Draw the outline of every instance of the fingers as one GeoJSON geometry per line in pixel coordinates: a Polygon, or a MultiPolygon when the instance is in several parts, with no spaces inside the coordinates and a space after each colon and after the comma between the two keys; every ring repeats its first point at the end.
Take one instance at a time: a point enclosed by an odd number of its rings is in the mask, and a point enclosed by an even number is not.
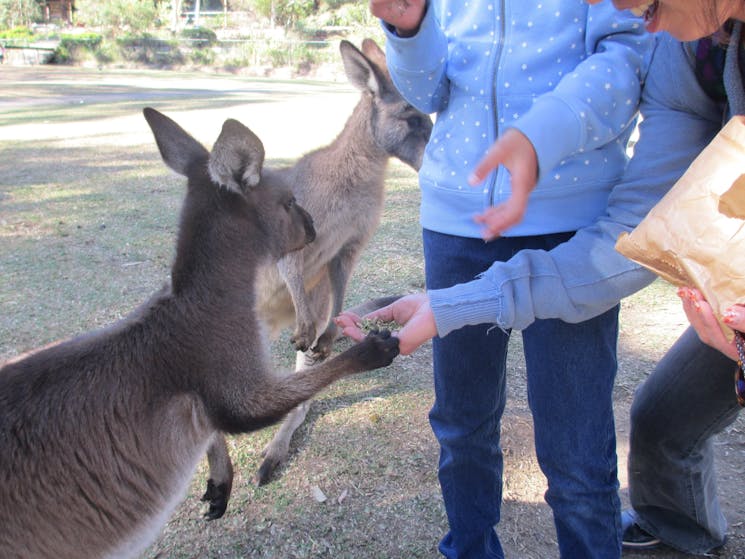
{"type": "Polygon", "coordinates": [[[349,311],[344,311],[334,318],[334,322],[341,330],[343,335],[350,338],[355,341],[359,342],[367,335],[361,326],[363,319],[374,320],[380,320],[384,322],[388,322],[395,321],[392,304],[367,314],[363,318],[349,311]]]}
{"type": "Polygon", "coordinates": [[[484,226],[482,233],[482,238],[486,241],[490,241],[498,237],[507,229],[519,223],[523,218],[527,204],[527,201],[520,202],[517,198],[511,197],[508,201],[498,205],[490,207],[484,212],[473,217],[475,222],[484,226]]]}
{"type": "Polygon", "coordinates": [[[505,230],[519,223],[523,219],[530,194],[536,185],[538,173],[537,155],[531,141],[522,133],[515,129],[510,129],[489,148],[486,154],[476,166],[469,177],[469,184],[475,186],[484,181],[490,173],[502,165],[510,172],[511,192],[510,196],[505,202],[489,208],[483,213],[474,217],[475,222],[484,225],[483,238],[488,241],[498,237],[505,230]]]}
{"type": "MultiPolygon", "coordinates": [[[[425,342],[435,336],[437,332],[434,316],[429,305],[429,300],[426,292],[404,296],[387,306],[365,315],[364,319],[380,320],[384,322],[394,322],[401,325],[401,329],[393,333],[399,340],[401,355],[409,355],[425,342]]],[[[358,341],[364,338],[365,334],[360,326],[362,319],[351,312],[345,311],[333,319],[344,335],[358,341]]]]}
{"type": "Polygon", "coordinates": [[[398,332],[394,332],[394,334],[399,340],[399,347],[400,355],[405,356],[412,354],[416,349],[429,339],[427,338],[422,339],[417,333],[416,329],[411,326],[405,326],[398,332]]]}
{"type": "Polygon", "coordinates": [[[732,328],[739,331],[744,332],[745,330],[745,306],[741,305],[735,305],[725,310],[723,317],[723,322],[732,328]]]}
{"type": "Polygon", "coordinates": [[[343,335],[352,339],[353,340],[358,342],[362,340],[366,335],[360,327],[360,317],[353,313],[346,311],[339,314],[338,316],[334,318],[334,322],[341,330],[343,335]]]}
{"type": "Polygon", "coordinates": [[[502,145],[498,140],[489,149],[486,154],[476,166],[467,180],[472,187],[482,183],[492,171],[496,170],[503,163],[504,157],[502,145]]]}
{"type": "Polygon", "coordinates": [[[424,14],[424,8],[425,4],[424,0],[370,0],[369,5],[370,10],[373,15],[396,27],[397,31],[403,32],[403,36],[408,36],[418,29],[424,14]]]}
{"type": "MultiPolygon", "coordinates": [[[[737,360],[737,353],[734,341],[730,341],[728,336],[722,328],[712,308],[698,290],[686,287],[678,288],[678,294],[682,301],[684,311],[691,325],[696,331],[702,342],[715,348],[734,360],[737,360]]],[[[740,310],[735,308],[738,319],[740,310]]]]}
{"type": "Polygon", "coordinates": [[[354,313],[349,311],[344,311],[334,318],[336,324],[341,327],[347,326],[351,324],[359,323],[360,317],[354,313]]]}

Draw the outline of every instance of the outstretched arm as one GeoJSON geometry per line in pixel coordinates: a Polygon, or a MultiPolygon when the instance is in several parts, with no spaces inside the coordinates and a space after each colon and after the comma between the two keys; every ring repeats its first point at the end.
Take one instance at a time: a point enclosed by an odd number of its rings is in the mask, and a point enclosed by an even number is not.
{"type": "MultiPolygon", "coordinates": [[[[401,330],[393,333],[399,340],[399,350],[402,355],[409,355],[425,342],[437,335],[437,331],[434,316],[429,305],[429,300],[426,293],[405,296],[382,308],[368,314],[364,318],[389,322],[394,322],[402,326],[401,330]]],[[[360,326],[361,318],[353,312],[347,311],[335,318],[336,324],[341,328],[344,335],[358,341],[362,340],[365,335],[360,326]]]]}
{"type": "MultiPolygon", "coordinates": [[[[697,84],[690,65],[691,57],[685,46],[670,38],[662,39],[653,59],[642,103],[643,120],[634,156],[622,180],[611,193],[606,214],[589,227],[580,230],[568,241],[550,251],[532,250],[521,251],[508,261],[495,263],[475,280],[448,288],[427,291],[426,307],[422,301],[420,321],[431,313],[440,336],[467,325],[492,324],[505,329],[523,329],[537,319],[557,318],[569,322],[580,322],[598,315],[653,281],[654,275],[615,251],[615,244],[620,232],[632,230],[678,179],[693,160],[721,129],[721,108],[707,97],[697,84]]],[[[432,331],[414,328],[398,333],[403,351],[408,351],[432,331]]]]}

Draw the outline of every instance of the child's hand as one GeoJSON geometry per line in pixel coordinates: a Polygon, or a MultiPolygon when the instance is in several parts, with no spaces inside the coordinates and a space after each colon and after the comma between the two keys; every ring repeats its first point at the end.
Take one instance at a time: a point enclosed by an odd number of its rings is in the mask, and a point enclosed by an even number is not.
{"type": "Polygon", "coordinates": [[[536,152],[530,140],[518,130],[511,128],[506,131],[489,149],[486,155],[477,165],[469,179],[469,183],[474,186],[483,182],[490,173],[502,165],[510,172],[512,193],[506,202],[490,208],[475,217],[475,221],[485,225],[483,236],[485,240],[490,240],[498,236],[506,229],[520,222],[524,215],[529,196],[537,183],[538,165],[536,152]]]}
{"type": "MultiPolygon", "coordinates": [[[[430,339],[437,335],[436,323],[429,303],[429,299],[426,293],[421,293],[404,296],[391,304],[366,315],[364,319],[376,319],[388,322],[393,322],[402,325],[401,330],[392,334],[399,338],[400,355],[409,355],[421,345],[430,339]]],[[[361,340],[365,335],[361,327],[361,318],[352,313],[346,311],[339,314],[334,320],[335,324],[342,329],[343,334],[357,341],[361,340]]]]}
{"type": "Polygon", "coordinates": [[[488,208],[481,214],[477,214],[474,218],[475,222],[483,225],[482,238],[486,241],[492,240],[500,236],[501,232],[521,221],[524,215],[527,205],[527,198],[513,194],[508,200],[503,203],[488,208]]]}
{"type": "Polygon", "coordinates": [[[424,16],[425,8],[425,0],[370,0],[370,8],[372,15],[381,19],[392,26],[396,28],[398,34],[403,37],[414,35],[418,29],[424,16]]]}

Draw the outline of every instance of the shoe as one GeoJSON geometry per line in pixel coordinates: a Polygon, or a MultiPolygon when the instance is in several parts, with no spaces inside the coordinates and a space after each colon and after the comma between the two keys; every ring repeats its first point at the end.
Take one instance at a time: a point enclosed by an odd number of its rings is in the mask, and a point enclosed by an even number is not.
{"type": "Polygon", "coordinates": [[[625,550],[649,550],[657,548],[661,545],[661,540],[641,528],[638,524],[638,516],[633,509],[623,510],[621,515],[622,531],[622,548],[625,550]]]}

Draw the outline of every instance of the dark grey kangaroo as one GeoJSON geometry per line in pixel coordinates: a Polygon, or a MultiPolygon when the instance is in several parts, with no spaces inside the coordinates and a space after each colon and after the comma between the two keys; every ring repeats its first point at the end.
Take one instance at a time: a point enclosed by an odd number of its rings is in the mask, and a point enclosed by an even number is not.
{"type": "MultiPolygon", "coordinates": [[[[313,217],[317,233],[315,242],[282,258],[276,268],[268,270],[258,278],[258,310],[275,333],[288,326],[296,324],[292,342],[299,352],[296,369],[326,358],[339,334],[332,318],[342,311],[348,282],[359,256],[378,226],[383,208],[385,174],[390,157],[396,157],[418,171],[432,127],[432,119],[407,103],[398,92],[387,71],[384,53],[372,39],[365,39],[361,51],[347,41],[341,41],[340,50],[348,80],[361,92],[360,99],[342,131],[330,145],[306,154],[292,166],[275,170],[277,174],[292,186],[297,199],[313,217]]],[[[305,402],[290,413],[264,451],[264,458],[256,477],[259,485],[268,482],[276,468],[287,456],[292,435],[305,419],[310,403],[305,402]]],[[[208,518],[220,517],[223,497],[213,487],[229,485],[230,472],[219,466],[230,460],[218,447],[210,450],[212,469],[209,495],[213,497],[208,518]]],[[[215,445],[225,446],[220,440],[215,445]]]]}
{"type": "Polygon", "coordinates": [[[292,375],[275,375],[256,311],[255,281],[261,267],[272,266],[286,253],[303,248],[315,235],[312,221],[281,176],[262,172],[263,145],[248,129],[233,119],[226,122],[211,154],[169,118],[151,109],[144,111],[166,165],[188,178],[170,284],[127,318],[107,328],[44,348],[5,364],[0,370],[0,556],[4,559],[77,559],[136,556],[154,539],[185,492],[194,469],[217,432],[237,433],[256,430],[277,421],[289,410],[341,376],[389,365],[397,353],[397,340],[386,333],[375,334],[332,359],[292,375]],[[219,185],[211,177],[229,177],[219,185]]]}

